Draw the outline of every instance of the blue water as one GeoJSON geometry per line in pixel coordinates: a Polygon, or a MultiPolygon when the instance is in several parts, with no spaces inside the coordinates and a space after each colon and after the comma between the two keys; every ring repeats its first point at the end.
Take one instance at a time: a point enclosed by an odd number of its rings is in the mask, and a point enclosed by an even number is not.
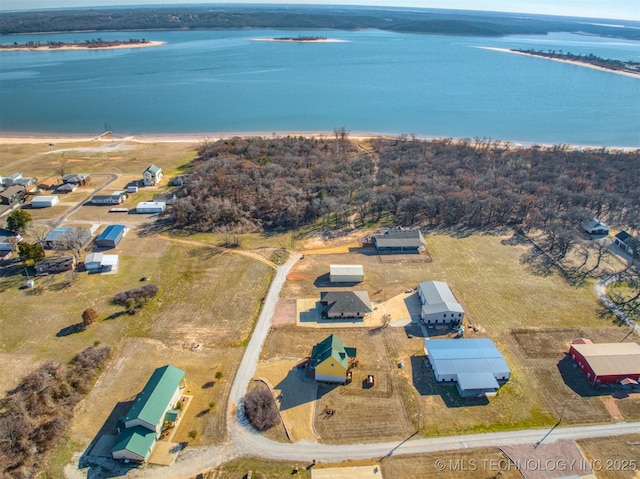
{"type": "Polygon", "coordinates": [[[124,32],[0,37],[3,44],[28,41],[144,38],[167,42],[161,47],[101,51],[0,52],[0,132],[98,133],[107,125],[115,134],[263,132],[329,132],[342,125],[353,133],[416,134],[420,136],[481,137],[522,142],[559,143],[609,146],[640,146],[640,79],[542,59],[482,49],[477,47],[553,49],[627,60],[640,60],[640,42],[567,34],[490,38],[403,34],[380,31],[296,31],[242,30],[234,31],[124,32]],[[279,43],[253,39],[300,35],[323,35],[345,41],[338,43],[279,43]]]}

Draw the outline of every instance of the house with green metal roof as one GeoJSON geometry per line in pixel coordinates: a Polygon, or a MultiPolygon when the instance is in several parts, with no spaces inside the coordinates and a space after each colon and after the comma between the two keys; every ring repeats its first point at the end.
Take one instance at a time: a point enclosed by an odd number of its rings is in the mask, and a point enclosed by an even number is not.
{"type": "Polygon", "coordinates": [[[113,459],[126,459],[140,462],[147,459],[161,433],[166,422],[176,422],[179,411],[175,408],[180,398],[181,392],[185,386],[184,377],[186,372],[171,365],[166,365],[154,371],[144,388],[138,395],[126,416],[122,418],[120,422],[123,426],[119,431],[119,435],[111,451],[113,459]]]}
{"type": "Polygon", "coordinates": [[[316,381],[323,381],[337,383],[346,383],[347,379],[347,373],[352,366],[356,358],[356,348],[347,347],[340,338],[333,334],[314,346],[313,346],[307,368],[309,372],[313,375],[316,381]]]}

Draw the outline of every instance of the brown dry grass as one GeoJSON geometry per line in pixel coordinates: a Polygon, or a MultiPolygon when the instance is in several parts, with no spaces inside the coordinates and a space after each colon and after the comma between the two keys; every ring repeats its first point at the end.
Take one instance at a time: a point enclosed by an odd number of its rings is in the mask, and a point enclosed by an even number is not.
{"type": "Polygon", "coordinates": [[[640,479],[640,434],[629,435],[605,438],[585,439],[577,441],[577,442],[588,462],[592,467],[598,479],[640,479]]]}

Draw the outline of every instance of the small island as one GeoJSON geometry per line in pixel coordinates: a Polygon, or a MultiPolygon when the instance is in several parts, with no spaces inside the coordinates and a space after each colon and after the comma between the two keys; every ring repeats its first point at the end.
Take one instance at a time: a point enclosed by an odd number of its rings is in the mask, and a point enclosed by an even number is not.
{"type": "Polygon", "coordinates": [[[154,41],[150,41],[146,39],[137,39],[133,38],[126,40],[105,40],[100,38],[90,40],[67,42],[48,41],[44,42],[37,41],[30,41],[23,43],[0,44],[0,50],[11,51],[22,50],[31,51],[42,50],[40,51],[59,50],[79,50],[102,49],[132,48],[147,47],[163,45],[165,42],[154,41]]]}
{"type": "Polygon", "coordinates": [[[612,59],[607,59],[596,56],[592,54],[584,55],[567,52],[551,50],[546,51],[530,49],[511,49],[512,52],[528,55],[535,56],[587,66],[636,76],[640,76],[640,63],[632,61],[623,61],[612,59]]]}
{"type": "Polygon", "coordinates": [[[327,37],[317,36],[302,36],[300,35],[296,37],[277,37],[272,39],[273,41],[290,42],[317,42],[328,41],[327,37]]]}

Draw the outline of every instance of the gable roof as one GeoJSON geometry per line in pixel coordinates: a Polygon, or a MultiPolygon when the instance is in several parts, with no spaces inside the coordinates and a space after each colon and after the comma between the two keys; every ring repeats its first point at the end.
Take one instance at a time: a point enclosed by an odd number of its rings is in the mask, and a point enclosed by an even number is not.
{"type": "Polygon", "coordinates": [[[617,234],[614,237],[623,242],[627,241],[628,239],[632,237],[629,233],[623,230],[624,231],[621,231],[617,234]]]}
{"type": "Polygon", "coordinates": [[[595,228],[608,229],[609,229],[607,225],[602,222],[598,219],[594,217],[591,218],[582,222],[582,226],[585,230],[589,231],[595,228]]]}
{"type": "Polygon", "coordinates": [[[364,275],[364,270],[362,265],[356,265],[330,264],[330,276],[341,275],[364,275]]]}
{"type": "Polygon", "coordinates": [[[506,363],[503,356],[497,349],[491,340],[487,338],[474,338],[472,339],[438,340],[425,340],[425,348],[429,357],[430,361],[441,375],[478,374],[488,372],[495,374],[509,373],[510,369],[506,363]]]}
{"type": "Polygon", "coordinates": [[[321,292],[321,302],[327,303],[327,312],[335,314],[354,312],[371,312],[372,308],[367,291],[345,291],[343,292],[321,292]]]}
{"type": "Polygon", "coordinates": [[[171,365],[166,365],[155,370],[142,390],[124,419],[125,423],[134,419],[139,419],[148,424],[154,427],[164,418],[164,413],[173,395],[183,379],[185,372],[171,365]]]}
{"type": "Polygon", "coordinates": [[[153,175],[154,175],[162,170],[158,167],[154,165],[150,165],[145,171],[144,173],[148,173],[147,172],[153,175]]]}
{"type": "Polygon", "coordinates": [[[118,237],[125,229],[124,225],[113,224],[115,225],[110,225],[97,237],[96,241],[115,241],[118,237]]]}
{"type": "Polygon", "coordinates": [[[372,237],[378,247],[415,247],[417,248],[426,247],[426,242],[420,230],[391,230],[381,234],[377,234],[372,237]]]}
{"type": "Polygon", "coordinates": [[[342,340],[334,334],[332,334],[319,343],[313,346],[310,358],[314,361],[315,365],[319,364],[330,358],[334,359],[346,369],[348,368],[348,358],[356,358],[356,348],[350,348],[346,347],[342,340]]]}
{"type": "Polygon", "coordinates": [[[0,193],[0,196],[7,198],[9,198],[15,195],[24,191],[26,191],[25,190],[24,186],[18,185],[13,185],[8,187],[0,193]]]}
{"type": "Polygon", "coordinates": [[[147,457],[156,439],[156,433],[141,426],[135,426],[135,427],[124,429],[118,435],[116,441],[111,450],[112,453],[124,450],[130,451],[138,456],[144,461],[147,457]]]}
{"type": "Polygon", "coordinates": [[[71,238],[80,240],[81,243],[84,244],[91,238],[91,231],[88,229],[68,227],[62,227],[53,230],[48,233],[45,239],[46,242],[52,242],[64,240],[69,238],[71,234],[71,238]]]}
{"type": "Polygon", "coordinates": [[[640,376],[640,346],[636,343],[599,343],[595,344],[572,344],[572,347],[584,357],[595,374],[599,376],[606,375],[621,375],[628,374],[640,376]]]}
{"type": "Polygon", "coordinates": [[[429,314],[444,312],[452,312],[463,313],[464,311],[462,307],[457,301],[447,283],[439,281],[426,281],[419,283],[418,287],[423,301],[422,312],[429,314]]]}

